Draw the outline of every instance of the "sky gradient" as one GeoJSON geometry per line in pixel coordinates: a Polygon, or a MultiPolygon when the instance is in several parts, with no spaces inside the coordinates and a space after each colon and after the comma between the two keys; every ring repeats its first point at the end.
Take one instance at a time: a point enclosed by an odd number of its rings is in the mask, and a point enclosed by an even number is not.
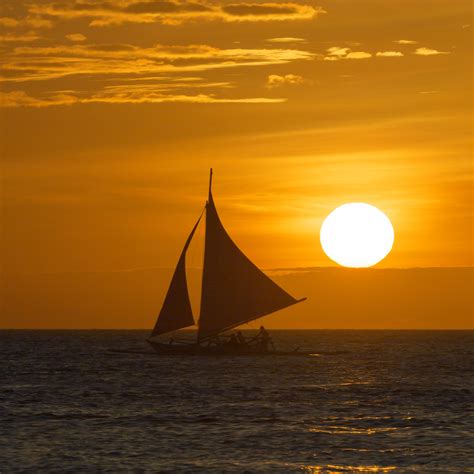
{"type": "Polygon", "coordinates": [[[332,266],[319,245],[319,229],[324,216],[345,202],[368,202],[387,213],[395,228],[395,247],[379,268],[472,266],[472,4],[470,0],[390,1],[382,0],[299,2],[140,1],[82,2],[73,0],[60,2],[5,0],[1,8],[1,64],[2,242],[3,272],[12,273],[99,271],[173,267],[186,237],[205,203],[209,168],[214,167],[214,193],[220,216],[236,243],[261,268],[332,266]]]}

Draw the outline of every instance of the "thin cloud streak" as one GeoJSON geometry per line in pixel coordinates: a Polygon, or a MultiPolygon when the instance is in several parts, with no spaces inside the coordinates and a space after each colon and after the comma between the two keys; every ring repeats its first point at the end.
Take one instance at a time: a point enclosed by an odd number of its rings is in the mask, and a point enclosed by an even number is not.
{"type": "Polygon", "coordinates": [[[291,74],[286,75],[269,75],[267,78],[266,87],[270,89],[280,87],[286,85],[309,85],[313,82],[299,75],[291,74]]]}
{"type": "Polygon", "coordinates": [[[415,55],[428,56],[443,55],[450,54],[449,52],[443,51],[439,51],[435,49],[431,49],[426,47],[421,47],[416,49],[414,53],[415,55]]]}
{"type": "Polygon", "coordinates": [[[335,61],[343,59],[364,59],[371,58],[372,54],[368,52],[360,51],[353,51],[348,47],[343,47],[335,46],[327,49],[326,52],[328,53],[323,59],[327,61],[335,61]]]}
{"type": "Polygon", "coordinates": [[[403,57],[404,55],[402,52],[398,51],[381,51],[383,52],[378,52],[376,53],[376,57],[403,57]]]}
{"type": "Polygon", "coordinates": [[[67,34],[65,37],[69,40],[73,42],[82,42],[86,40],[87,39],[86,36],[80,33],[75,33],[71,34],[67,34]]]}
{"type": "Polygon", "coordinates": [[[41,108],[55,106],[66,106],[76,104],[107,103],[108,104],[145,104],[173,102],[188,103],[215,104],[235,103],[236,104],[265,104],[280,103],[287,100],[283,98],[266,98],[258,97],[233,99],[229,98],[219,98],[212,95],[204,94],[191,95],[179,94],[164,94],[153,92],[148,92],[141,89],[135,92],[132,91],[122,92],[118,88],[117,90],[107,91],[107,90],[94,94],[89,97],[79,97],[75,95],[63,93],[55,94],[45,98],[38,98],[29,96],[23,91],[13,91],[6,93],[0,92],[0,103],[4,108],[25,107],[41,108]]]}
{"type": "Polygon", "coordinates": [[[6,16],[0,18],[0,26],[7,28],[11,28],[15,29],[20,28],[35,28],[39,29],[46,28],[53,28],[53,21],[40,15],[28,15],[22,18],[14,18],[6,16]]]}
{"type": "Polygon", "coordinates": [[[393,42],[402,45],[413,45],[419,43],[416,41],[412,40],[400,39],[393,42]]]}
{"type": "Polygon", "coordinates": [[[18,82],[46,80],[80,74],[101,75],[175,73],[195,71],[206,71],[215,69],[282,64],[297,60],[311,60],[315,55],[307,51],[291,49],[221,49],[205,45],[172,46],[156,45],[151,48],[142,48],[126,44],[94,45],[73,44],[53,47],[17,47],[10,53],[5,55],[1,62],[4,72],[1,81],[18,82]]]}
{"type": "Polygon", "coordinates": [[[99,27],[119,25],[126,23],[160,23],[170,25],[179,25],[186,22],[198,20],[202,21],[247,22],[278,21],[309,20],[316,17],[325,11],[320,7],[297,3],[249,3],[219,4],[207,2],[179,1],[166,0],[141,2],[129,2],[120,0],[113,3],[99,2],[88,3],[75,1],[63,4],[50,3],[37,5],[31,5],[29,10],[31,14],[53,18],[57,20],[84,18],[90,21],[89,26],[99,27]]]}
{"type": "Polygon", "coordinates": [[[265,39],[266,42],[273,43],[305,43],[308,41],[303,38],[293,37],[274,37],[276,38],[271,38],[265,39]]]}
{"type": "Polygon", "coordinates": [[[42,38],[36,32],[29,32],[23,34],[9,33],[3,34],[5,35],[0,35],[0,43],[15,43],[32,42],[42,38]]]}
{"type": "MultiPolygon", "coordinates": [[[[220,91],[236,86],[226,81],[206,81],[187,74],[222,69],[265,66],[289,63],[298,60],[309,60],[315,58],[314,54],[303,50],[279,48],[247,49],[241,48],[222,49],[206,45],[190,45],[178,46],[157,44],[149,49],[127,44],[79,44],[75,43],[56,46],[18,46],[2,58],[3,75],[1,80],[12,88],[15,83],[43,82],[70,77],[80,77],[85,79],[80,91],[69,91],[65,94],[51,86],[48,93],[30,92],[26,89],[5,91],[2,102],[3,107],[29,106],[34,107],[45,107],[53,105],[69,105],[79,103],[152,103],[175,102],[214,103],[270,103],[281,102],[286,99],[255,97],[221,97],[222,93],[200,94],[196,89],[206,88],[220,91]],[[128,91],[120,90],[126,87],[119,84],[125,76],[125,82],[136,81],[143,83],[138,87],[128,86],[128,91]],[[113,81],[117,83],[100,88],[100,83],[113,81]],[[178,94],[173,91],[179,88],[185,92],[178,94]]],[[[293,79],[289,74],[285,80],[290,83],[293,79]]],[[[74,35],[75,40],[83,39],[74,35]]],[[[295,75],[294,82],[300,80],[295,75]]]]}

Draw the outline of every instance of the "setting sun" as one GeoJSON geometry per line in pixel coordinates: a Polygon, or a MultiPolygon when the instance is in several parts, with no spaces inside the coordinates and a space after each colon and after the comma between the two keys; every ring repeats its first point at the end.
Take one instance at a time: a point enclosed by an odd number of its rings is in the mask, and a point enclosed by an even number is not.
{"type": "Polygon", "coordinates": [[[338,207],[325,218],[321,228],[320,239],[323,250],[330,259],[343,266],[350,267],[371,267],[386,257],[391,250],[394,240],[394,230],[389,218],[381,211],[374,206],[364,203],[349,203],[338,207]]]}

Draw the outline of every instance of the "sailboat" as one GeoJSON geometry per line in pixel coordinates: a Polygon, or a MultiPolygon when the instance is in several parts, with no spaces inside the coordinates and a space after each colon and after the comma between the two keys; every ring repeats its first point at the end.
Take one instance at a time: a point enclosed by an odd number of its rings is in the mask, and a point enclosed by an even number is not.
{"type": "Polygon", "coordinates": [[[235,344],[221,343],[227,332],[244,324],[301,302],[307,298],[296,299],[279,286],[246,257],[229,236],[219,218],[212,193],[212,168],[210,174],[208,199],[204,209],[191,231],[181,253],[162,307],[150,336],[147,340],[159,354],[234,354],[267,353],[260,344],[235,344]],[[186,254],[198,226],[205,213],[205,245],[201,292],[200,314],[196,324],[192,309],[186,279],[186,254]],[[198,327],[196,337],[191,339],[174,335],[175,332],[195,325],[198,327]],[[165,342],[162,336],[172,334],[172,338],[165,342]]]}

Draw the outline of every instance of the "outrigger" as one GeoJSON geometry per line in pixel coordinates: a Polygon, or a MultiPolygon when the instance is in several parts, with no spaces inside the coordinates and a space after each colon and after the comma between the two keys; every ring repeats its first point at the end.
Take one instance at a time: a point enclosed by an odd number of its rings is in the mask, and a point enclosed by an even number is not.
{"type": "Polygon", "coordinates": [[[217,355],[222,354],[242,355],[257,354],[292,355],[307,355],[311,353],[276,351],[268,338],[263,344],[266,331],[261,329],[259,335],[249,340],[240,335],[240,342],[236,335],[228,334],[232,329],[277,311],[304,301],[306,298],[296,299],[275,283],[245,256],[228,235],[219,218],[212,194],[212,168],[210,172],[209,193],[205,208],[198,219],[186,241],[180,256],[162,307],[151,335],[147,340],[159,354],[217,355]],[[163,340],[161,336],[196,325],[191,306],[186,278],[186,253],[198,226],[205,213],[205,239],[204,258],[201,293],[200,316],[197,322],[197,338],[192,338],[173,335],[168,341],[163,340]]]}

